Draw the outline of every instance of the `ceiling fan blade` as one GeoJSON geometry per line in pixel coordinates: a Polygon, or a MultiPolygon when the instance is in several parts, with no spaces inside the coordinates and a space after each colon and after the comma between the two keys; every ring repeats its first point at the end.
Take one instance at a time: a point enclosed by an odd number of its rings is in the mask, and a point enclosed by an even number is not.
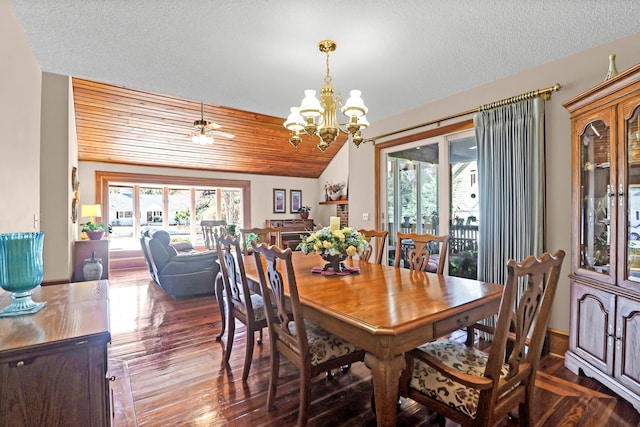
{"type": "Polygon", "coordinates": [[[208,122],[208,123],[205,127],[205,129],[212,129],[212,130],[221,128],[222,126],[216,123],[212,122],[208,122]]]}
{"type": "Polygon", "coordinates": [[[233,134],[221,131],[211,130],[213,131],[210,131],[206,132],[211,135],[225,138],[230,139],[234,138],[236,136],[233,134]]]}

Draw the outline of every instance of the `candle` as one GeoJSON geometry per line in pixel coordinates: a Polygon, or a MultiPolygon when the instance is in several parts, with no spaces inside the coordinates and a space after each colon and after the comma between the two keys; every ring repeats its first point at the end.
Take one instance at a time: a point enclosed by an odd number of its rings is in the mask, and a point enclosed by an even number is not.
{"type": "Polygon", "coordinates": [[[331,218],[330,216],[330,230],[333,231],[340,229],[340,219],[341,218],[332,216],[331,218]]]}

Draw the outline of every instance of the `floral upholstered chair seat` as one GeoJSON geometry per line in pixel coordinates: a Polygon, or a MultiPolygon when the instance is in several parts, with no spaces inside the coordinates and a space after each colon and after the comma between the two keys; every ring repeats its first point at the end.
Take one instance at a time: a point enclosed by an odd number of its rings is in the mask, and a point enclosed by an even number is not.
{"type": "MultiPolygon", "coordinates": [[[[317,365],[323,363],[329,360],[361,350],[358,347],[346,341],[305,319],[304,322],[307,334],[309,349],[311,356],[311,365],[317,365]]],[[[289,329],[293,335],[296,335],[295,323],[290,323],[289,329]]]]}
{"type": "MultiPolygon", "coordinates": [[[[414,359],[414,367],[409,386],[435,399],[475,418],[479,397],[478,389],[469,388],[442,375],[436,370],[420,360],[414,359]]],[[[488,355],[473,347],[469,347],[462,343],[449,340],[440,340],[417,347],[418,349],[436,358],[446,365],[463,373],[476,376],[483,376],[488,357],[488,355]]],[[[504,364],[501,371],[501,377],[508,375],[508,365],[504,364]]]]}
{"type": "MultiPolygon", "coordinates": [[[[261,295],[252,293],[250,296],[251,304],[253,308],[254,317],[256,321],[264,320],[266,318],[265,316],[264,301],[261,295]]],[[[246,305],[244,294],[241,297],[242,302],[246,305]]],[[[241,309],[243,308],[240,304],[236,309],[241,309]]]]}

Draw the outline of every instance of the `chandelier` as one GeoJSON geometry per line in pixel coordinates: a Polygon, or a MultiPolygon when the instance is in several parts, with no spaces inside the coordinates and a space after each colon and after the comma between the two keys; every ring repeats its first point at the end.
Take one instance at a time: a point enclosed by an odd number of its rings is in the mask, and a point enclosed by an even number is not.
{"type": "Polygon", "coordinates": [[[320,92],[320,99],[316,98],[316,90],[304,90],[305,96],[300,106],[290,108],[290,113],[283,126],[291,131],[289,142],[296,148],[302,141],[299,133],[303,131],[310,136],[318,136],[320,140],[317,145],[322,152],[326,151],[334,140],[335,141],[341,131],[350,135],[353,142],[358,147],[363,140],[361,130],[366,128],[369,124],[366,119],[367,108],[362,99],[360,90],[350,90],[350,97],[343,106],[339,94],[334,98],[334,90],[331,84],[331,78],[329,68],[329,53],[336,50],[336,43],[331,40],[323,40],[318,45],[320,51],[326,54],[326,72],[325,83],[320,92]],[[336,111],[338,107],[349,120],[344,123],[338,122],[336,111]]]}

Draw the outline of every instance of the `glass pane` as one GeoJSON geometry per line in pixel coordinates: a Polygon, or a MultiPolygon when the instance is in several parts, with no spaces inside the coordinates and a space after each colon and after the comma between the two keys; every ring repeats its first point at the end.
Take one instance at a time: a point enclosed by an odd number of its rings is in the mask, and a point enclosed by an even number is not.
{"type": "Polygon", "coordinates": [[[169,225],[168,230],[171,235],[173,241],[181,241],[190,242],[190,209],[191,203],[190,194],[190,190],[186,189],[169,189],[168,211],[168,221],[169,225]]]}
{"type": "Polygon", "coordinates": [[[477,263],[479,203],[479,193],[477,177],[477,153],[475,135],[450,141],[449,146],[450,180],[450,211],[449,274],[453,276],[477,279],[477,263]]]}
{"type": "Polygon", "coordinates": [[[439,145],[435,143],[407,149],[389,154],[387,174],[389,237],[389,260],[392,265],[395,255],[395,249],[397,232],[433,233],[439,229],[438,182],[439,145]]]}
{"type": "Polygon", "coordinates": [[[402,221],[399,225],[400,231],[406,233],[415,232],[417,200],[416,166],[412,160],[405,160],[399,163],[399,198],[400,217],[402,221]]]}
{"type": "Polygon", "coordinates": [[[581,268],[599,272],[605,274],[609,274],[610,265],[610,213],[609,209],[610,201],[610,129],[602,120],[597,120],[588,124],[580,136],[581,180],[582,198],[583,204],[582,208],[581,243],[582,252],[581,261],[581,268]]]}
{"type": "Polygon", "coordinates": [[[196,220],[195,228],[196,236],[196,245],[204,245],[204,241],[201,227],[199,225],[201,220],[215,220],[220,219],[217,214],[218,208],[217,209],[216,191],[212,189],[195,189],[195,204],[196,214],[195,212],[196,220]]]}
{"type": "Polygon", "coordinates": [[[388,246],[390,249],[394,247],[397,230],[394,226],[395,216],[395,179],[396,175],[395,170],[396,160],[390,158],[387,162],[387,206],[388,240],[388,246]]]}
{"type": "Polygon", "coordinates": [[[154,188],[140,187],[140,223],[142,227],[162,227],[163,223],[163,190],[160,188],[154,188]]]}
{"type": "Polygon", "coordinates": [[[627,205],[628,248],[627,279],[640,282],[640,107],[638,107],[630,118],[626,123],[627,145],[628,152],[627,185],[628,202],[627,205]]]}
{"type": "Polygon", "coordinates": [[[109,237],[109,245],[111,250],[118,249],[139,249],[139,240],[134,237],[134,218],[133,187],[121,186],[109,186],[109,214],[108,212],[109,223],[112,227],[112,233],[109,237]]]}
{"type": "Polygon", "coordinates": [[[235,190],[223,189],[221,192],[221,203],[222,219],[226,220],[228,225],[235,225],[237,229],[242,228],[241,208],[241,191],[235,190]]]}
{"type": "MultiPolygon", "coordinates": [[[[439,235],[438,188],[438,163],[421,163],[420,162],[420,169],[421,197],[421,214],[422,222],[419,228],[419,232],[439,235]]],[[[436,156],[437,159],[437,151],[436,156]]]]}

